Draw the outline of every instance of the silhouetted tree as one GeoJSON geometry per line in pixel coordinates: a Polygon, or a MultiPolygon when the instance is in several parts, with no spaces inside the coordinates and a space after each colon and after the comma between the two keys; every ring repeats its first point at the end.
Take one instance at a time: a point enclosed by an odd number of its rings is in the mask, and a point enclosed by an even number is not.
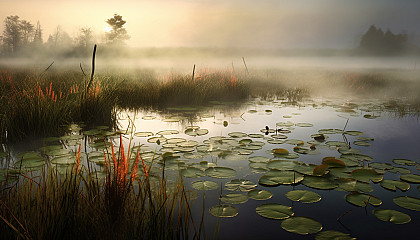
{"type": "Polygon", "coordinates": [[[106,41],[109,43],[116,44],[120,44],[124,43],[124,41],[129,39],[130,37],[127,33],[126,29],[124,28],[124,24],[127,22],[123,20],[121,15],[116,14],[115,13],[113,17],[106,20],[106,23],[112,28],[111,31],[105,33],[106,41]]]}
{"type": "Polygon", "coordinates": [[[6,51],[10,52],[10,53],[14,54],[16,53],[18,49],[20,44],[21,44],[22,36],[21,28],[19,16],[14,15],[16,16],[8,16],[4,21],[3,41],[5,45],[6,51]]]}
{"type": "Polygon", "coordinates": [[[396,54],[401,53],[407,47],[407,43],[408,39],[407,34],[400,34],[396,35],[392,33],[389,29],[384,33],[381,28],[376,28],[373,24],[368,30],[362,37],[360,43],[359,49],[366,53],[383,55],[396,54]]]}
{"type": "Polygon", "coordinates": [[[41,26],[39,21],[38,20],[36,27],[35,26],[35,31],[34,35],[33,42],[35,46],[39,46],[42,45],[43,41],[42,36],[42,31],[41,26]]]}

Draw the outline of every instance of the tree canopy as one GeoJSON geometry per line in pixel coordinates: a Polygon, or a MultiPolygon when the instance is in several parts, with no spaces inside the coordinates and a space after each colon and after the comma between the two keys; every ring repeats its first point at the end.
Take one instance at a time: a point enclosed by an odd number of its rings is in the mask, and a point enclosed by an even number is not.
{"type": "Polygon", "coordinates": [[[126,28],[125,30],[124,26],[126,23],[126,21],[122,19],[122,16],[117,14],[113,14],[115,15],[111,18],[107,19],[106,22],[111,28],[110,32],[106,32],[106,39],[108,43],[115,44],[123,44],[126,39],[127,41],[130,37],[127,33],[126,28]]]}
{"type": "Polygon", "coordinates": [[[406,50],[407,46],[408,38],[407,34],[396,34],[392,33],[389,29],[385,32],[380,28],[375,27],[375,25],[371,25],[367,32],[362,36],[360,43],[359,49],[366,53],[378,55],[389,55],[402,53],[406,50]]]}

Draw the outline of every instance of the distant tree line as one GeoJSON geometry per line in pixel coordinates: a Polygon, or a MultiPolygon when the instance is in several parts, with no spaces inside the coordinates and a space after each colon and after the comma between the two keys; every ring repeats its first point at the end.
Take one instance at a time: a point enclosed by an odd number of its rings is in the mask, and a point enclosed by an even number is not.
{"type": "Polygon", "coordinates": [[[380,28],[375,27],[375,25],[371,25],[367,32],[362,36],[359,47],[359,51],[363,53],[378,55],[392,55],[406,53],[409,47],[408,42],[408,35],[404,33],[396,34],[392,33],[389,29],[385,32],[380,28]]]}
{"type": "MultiPolygon", "coordinates": [[[[87,27],[81,27],[75,36],[71,36],[59,26],[56,27],[53,33],[49,34],[47,41],[43,41],[43,30],[39,21],[35,25],[30,22],[20,18],[19,16],[9,16],[4,19],[4,29],[2,35],[0,35],[0,56],[20,56],[43,55],[59,55],[65,57],[70,57],[83,56],[89,54],[97,38],[91,28],[87,27]]],[[[123,45],[125,40],[130,38],[124,26],[125,22],[119,14],[114,14],[114,16],[106,20],[111,30],[103,35],[102,43],[110,46],[123,45]]]]}

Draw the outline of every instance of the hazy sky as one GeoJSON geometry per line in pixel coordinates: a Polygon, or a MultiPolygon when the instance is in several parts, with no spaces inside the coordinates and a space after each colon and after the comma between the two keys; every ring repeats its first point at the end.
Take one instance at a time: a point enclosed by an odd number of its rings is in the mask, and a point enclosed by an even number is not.
{"type": "MultiPolygon", "coordinates": [[[[373,24],[385,30],[389,28],[395,33],[407,32],[420,34],[420,0],[415,0],[0,0],[0,18],[2,22],[8,15],[16,15],[35,24],[39,20],[44,31],[44,42],[59,24],[72,36],[76,35],[80,27],[90,27],[99,35],[103,33],[106,26],[105,20],[117,12],[127,21],[126,28],[131,37],[129,44],[142,47],[204,46],[213,47],[235,46],[240,47],[308,48],[309,47],[332,48],[344,48],[356,46],[362,34],[373,24]]],[[[2,34],[4,27],[3,21],[0,26],[0,34],[2,34]]],[[[98,36],[97,43],[102,40],[98,36]]]]}

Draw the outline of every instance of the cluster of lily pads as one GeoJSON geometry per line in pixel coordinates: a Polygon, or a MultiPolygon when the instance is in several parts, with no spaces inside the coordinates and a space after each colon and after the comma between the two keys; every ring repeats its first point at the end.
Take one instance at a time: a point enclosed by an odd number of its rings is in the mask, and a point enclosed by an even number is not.
{"type": "MultiPolygon", "coordinates": [[[[411,222],[411,217],[407,214],[396,210],[379,208],[383,201],[373,194],[372,182],[390,191],[408,191],[411,184],[420,184],[420,174],[412,173],[407,166],[420,170],[420,163],[409,159],[393,159],[392,163],[375,162],[372,157],[362,154],[360,150],[352,147],[346,137],[355,138],[351,145],[369,147],[375,139],[364,136],[364,132],[339,129],[321,129],[310,135],[310,140],[291,139],[287,136],[296,128],[310,128],[314,125],[309,123],[277,122],[275,128],[264,128],[258,133],[231,132],[224,136],[212,136],[200,142],[194,138],[200,139],[209,134],[209,130],[194,125],[188,126],[181,132],[177,130],[163,130],[155,133],[146,131],[133,132],[134,142],[147,142],[147,144],[139,144],[132,148],[133,152],[139,151],[142,158],[149,165],[153,164],[151,175],[158,176],[163,168],[167,171],[179,171],[183,177],[193,179],[191,187],[199,191],[215,190],[220,187],[215,181],[195,179],[204,177],[227,180],[223,187],[230,193],[220,196],[222,204],[210,207],[209,212],[216,217],[233,217],[239,214],[236,204],[244,204],[250,199],[262,201],[272,198],[274,194],[266,188],[287,185],[302,185],[315,190],[335,190],[348,192],[344,199],[349,203],[359,207],[374,206],[373,214],[380,220],[400,224],[411,222]],[[259,175],[259,182],[253,182],[245,178],[238,177],[238,171],[231,167],[223,165],[224,161],[211,161],[214,159],[247,162],[251,173],[259,175]],[[299,156],[321,154],[323,149],[338,150],[340,157],[318,157],[321,164],[316,165],[299,161],[299,156]],[[386,172],[400,175],[400,180],[383,179],[386,172]],[[328,141],[332,135],[343,135],[343,141],[328,141]],[[293,152],[286,149],[285,145],[292,146],[293,152]],[[264,154],[260,154],[260,150],[265,150],[264,154]]],[[[122,133],[108,131],[106,127],[98,127],[85,132],[77,125],[70,125],[71,134],[58,138],[45,139],[47,143],[53,142],[61,144],[48,144],[37,152],[25,153],[16,157],[18,161],[13,164],[22,168],[36,168],[44,165],[47,159],[55,166],[66,166],[75,164],[75,153],[79,145],[83,143],[82,139],[87,136],[85,143],[90,149],[86,154],[86,160],[99,166],[105,165],[104,154],[110,146],[110,140],[122,133]]],[[[266,218],[280,220],[282,228],[290,232],[301,234],[317,234],[316,239],[331,239],[335,237],[342,239],[353,239],[349,234],[331,230],[322,231],[322,224],[316,220],[305,216],[295,216],[292,207],[277,203],[262,203],[255,210],[256,214],[266,218]]],[[[285,195],[289,200],[304,203],[313,203],[321,201],[321,196],[313,190],[291,190],[285,195]]],[[[420,211],[420,198],[403,195],[393,197],[393,202],[400,207],[414,211],[420,211]]],[[[337,110],[353,114],[355,106],[349,104],[337,110]]],[[[178,122],[183,119],[177,117],[166,117],[164,122],[178,122]]],[[[142,120],[154,120],[156,116],[143,116],[142,120]]],[[[140,177],[143,173],[142,169],[138,169],[140,177]]],[[[249,110],[250,114],[258,112],[255,110],[249,110]]],[[[364,118],[374,119],[371,115],[364,118]]],[[[97,175],[101,176],[99,167],[97,175]]],[[[292,116],[282,116],[287,119],[292,116]]],[[[271,110],[264,113],[271,114],[271,110]]]]}

